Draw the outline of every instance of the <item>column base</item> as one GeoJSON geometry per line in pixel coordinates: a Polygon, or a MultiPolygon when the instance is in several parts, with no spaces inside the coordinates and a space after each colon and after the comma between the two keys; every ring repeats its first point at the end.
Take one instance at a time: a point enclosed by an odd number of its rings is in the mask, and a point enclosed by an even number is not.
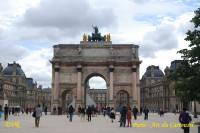
{"type": "Polygon", "coordinates": [[[57,107],[59,106],[59,100],[53,100],[51,104],[51,113],[53,113],[53,111],[54,105],[56,108],[57,111],[57,107]]]}
{"type": "Polygon", "coordinates": [[[140,106],[137,100],[133,100],[132,99],[131,104],[132,109],[135,105],[138,110],[139,112],[140,106]]]}
{"type": "Polygon", "coordinates": [[[108,102],[107,100],[107,106],[112,107],[110,108],[114,107],[115,109],[115,105],[113,100],[109,100],[108,102]]]}

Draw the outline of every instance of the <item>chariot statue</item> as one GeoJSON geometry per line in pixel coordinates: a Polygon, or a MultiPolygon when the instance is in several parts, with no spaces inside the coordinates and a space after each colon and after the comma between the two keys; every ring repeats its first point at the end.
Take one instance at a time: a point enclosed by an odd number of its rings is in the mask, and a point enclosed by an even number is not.
{"type": "Polygon", "coordinates": [[[94,33],[92,33],[92,36],[88,35],[88,41],[106,41],[106,35],[102,36],[101,37],[101,32],[100,34],[97,26],[93,26],[95,27],[92,26],[93,27],[94,31],[94,33]]]}

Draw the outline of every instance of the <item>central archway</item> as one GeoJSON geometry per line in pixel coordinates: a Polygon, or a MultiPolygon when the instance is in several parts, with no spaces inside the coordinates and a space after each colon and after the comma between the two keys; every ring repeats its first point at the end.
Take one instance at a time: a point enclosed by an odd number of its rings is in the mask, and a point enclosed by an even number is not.
{"type": "Polygon", "coordinates": [[[96,73],[91,73],[93,74],[89,74],[85,80],[84,95],[84,102],[85,104],[83,105],[87,106],[90,105],[90,106],[94,105],[96,107],[101,107],[106,106],[107,96],[107,83],[104,76],[102,74],[96,73]],[[100,84],[104,84],[102,89],[102,85],[100,84]]]}

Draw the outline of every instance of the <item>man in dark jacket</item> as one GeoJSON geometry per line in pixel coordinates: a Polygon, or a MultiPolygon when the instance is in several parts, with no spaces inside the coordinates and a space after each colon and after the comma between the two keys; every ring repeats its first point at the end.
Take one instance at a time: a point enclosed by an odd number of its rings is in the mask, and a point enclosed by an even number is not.
{"type": "MultiPolygon", "coordinates": [[[[186,112],[186,108],[181,109],[183,110],[179,117],[179,120],[181,124],[185,125],[189,124],[192,120],[190,115],[186,112]]],[[[182,126],[182,128],[184,131],[184,133],[189,133],[189,126],[184,126],[186,127],[182,126]]]]}
{"type": "Polygon", "coordinates": [[[144,115],[144,120],[148,120],[148,115],[149,111],[147,107],[145,107],[143,111],[144,115]]]}
{"type": "Polygon", "coordinates": [[[2,106],[0,104],[0,119],[2,115],[2,106]]]}
{"type": "Polygon", "coordinates": [[[72,121],[74,110],[74,109],[72,105],[70,105],[69,108],[68,112],[69,112],[70,117],[71,118],[69,119],[71,123],[72,121]]]}
{"type": "Polygon", "coordinates": [[[121,126],[125,127],[126,124],[126,120],[127,108],[126,106],[123,106],[121,113],[120,128],[121,126]]]}
{"type": "Polygon", "coordinates": [[[138,110],[135,105],[132,111],[134,116],[134,120],[137,120],[137,116],[138,110]]]}
{"type": "Polygon", "coordinates": [[[8,104],[5,104],[4,111],[4,117],[5,121],[8,120],[8,116],[9,108],[7,105],[8,104]]]}
{"type": "Polygon", "coordinates": [[[91,119],[92,110],[90,106],[89,105],[86,111],[88,118],[88,122],[92,120],[91,119]]]}

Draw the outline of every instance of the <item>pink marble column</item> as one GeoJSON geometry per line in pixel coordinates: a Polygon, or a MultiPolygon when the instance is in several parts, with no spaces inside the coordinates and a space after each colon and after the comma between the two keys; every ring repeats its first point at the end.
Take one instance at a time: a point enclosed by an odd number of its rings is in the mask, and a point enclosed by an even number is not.
{"type": "Polygon", "coordinates": [[[137,100],[137,94],[136,81],[137,83],[136,74],[137,68],[135,67],[133,67],[132,70],[132,94],[133,100],[137,100]]]}
{"type": "Polygon", "coordinates": [[[77,100],[81,100],[81,77],[82,73],[81,75],[82,68],[81,67],[77,67],[77,77],[78,75],[77,80],[78,80],[77,83],[77,100]]]}
{"type": "Polygon", "coordinates": [[[55,73],[54,86],[54,100],[59,100],[59,72],[60,68],[58,67],[53,68],[55,69],[55,73]]]}
{"type": "Polygon", "coordinates": [[[112,102],[113,98],[113,74],[114,70],[113,66],[110,66],[109,70],[110,72],[110,99],[112,102]]]}

